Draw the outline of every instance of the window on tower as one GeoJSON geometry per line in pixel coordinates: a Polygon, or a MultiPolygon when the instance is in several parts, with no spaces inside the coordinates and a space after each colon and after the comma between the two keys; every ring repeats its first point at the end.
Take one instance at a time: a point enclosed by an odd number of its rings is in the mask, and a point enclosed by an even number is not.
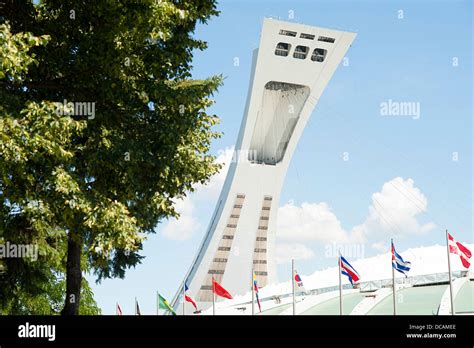
{"type": "Polygon", "coordinates": [[[281,35],[293,37],[296,37],[297,33],[298,32],[286,30],[284,30],[283,29],[279,31],[280,36],[281,35]]]}
{"type": "Polygon", "coordinates": [[[318,39],[318,41],[326,42],[330,43],[334,43],[335,41],[335,39],[330,37],[323,36],[319,36],[318,39]]]}
{"type": "Polygon", "coordinates": [[[291,44],[281,42],[277,44],[275,51],[275,55],[282,56],[288,56],[289,52],[291,48],[291,44]]]}
{"type": "Polygon", "coordinates": [[[327,54],[327,50],[320,48],[315,48],[312,54],[311,59],[312,61],[323,62],[327,54]]]}
{"type": "Polygon", "coordinates": [[[299,46],[301,45],[297,46],[296,47],[293,56],[295,58],[300,59],[304,59],[306,58],[309,51],[309,47],[305,46],[299,46]]]}
{"type": "Polygon", "coordinates": [[[308,39],[310,40],[314,40],[315,36],[316,35],[304,33],[301,33],[300,36],[300,38],[308,39]]]}

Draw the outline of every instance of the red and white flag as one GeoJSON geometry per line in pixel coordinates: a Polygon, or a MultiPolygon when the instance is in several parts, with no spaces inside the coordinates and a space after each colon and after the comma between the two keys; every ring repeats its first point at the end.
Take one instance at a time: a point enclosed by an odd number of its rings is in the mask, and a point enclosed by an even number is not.
{"type": "Polygon", "coordinates": [[[470,259],[472,255],[471,251],[461,243],[456,241],[450,233],[448,231],[448,240],[449,252],[455,254],[459,255],[462,263],[465,268],[469,268],[470,266],[470,259]]]}
{"type": "Polygon", "coordinates": [[[184,297],[186,301],[191,303],[195,309],[197,312],[198,310],[197,304],[196,302],[191,295],[188,287],[186,283],[185,284],[185,290],[184,297]]]}
{"type": "Polygon", "coordinates": [[[120,306],[117,302],[116,307],[116,315],[122,315],[122,311],[120,306]]]}

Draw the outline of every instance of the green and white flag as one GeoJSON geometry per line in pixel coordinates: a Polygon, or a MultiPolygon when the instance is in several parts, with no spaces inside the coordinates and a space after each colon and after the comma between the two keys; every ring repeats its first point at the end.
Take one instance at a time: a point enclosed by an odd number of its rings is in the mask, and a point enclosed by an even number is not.
{"type": "Polygon", "coordinates": [[[166,299],[159,294],[158,295],[158,307],[159,309],[163,309],[168,311],[172,313],[172,315],[176,315],[176,313],[170,305],[166,299]]]}

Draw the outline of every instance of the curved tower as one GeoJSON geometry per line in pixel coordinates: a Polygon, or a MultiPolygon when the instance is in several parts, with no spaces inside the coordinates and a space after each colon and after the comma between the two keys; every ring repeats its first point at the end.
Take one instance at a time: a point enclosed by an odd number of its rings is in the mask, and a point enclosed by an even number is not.
{"type": "MultiPolygon", "coordinates": [[[[251,270],[253,266],[260,287],[276,281],[275,241],[277,212],[281,190],[291,158],[305,126],[322,93],[355,37],[355,33],[345,32],[270,19],[264,19],[259,48],[254,51],[251,79],[244,116],[235,148],[234,157],[229,167],[226,179],[206,233],[196,256],[185,278],[185,282],[198,302],[200,310],[212,306],[212,276],[234,296],[250,291],[251,270]]],[[[182,284],[171,304],[181,313],[182,284]]],[[[192,313],[191,305],[186,305],[186,312],[192,313]]]]}

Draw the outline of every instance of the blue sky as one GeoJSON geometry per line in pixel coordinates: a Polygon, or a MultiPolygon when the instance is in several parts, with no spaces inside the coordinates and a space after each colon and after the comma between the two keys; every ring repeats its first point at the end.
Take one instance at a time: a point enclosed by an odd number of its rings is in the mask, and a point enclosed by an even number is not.
{"type": "MultiPolygon", "coordinates": [[[[339,66],[311,117],[292,160],[281,196],[282,237],[278,242],[284,255],[294,251],[300,273],[305,274],[333,265],[335,261],[324,253],[332,236],[338,235],[352,243],[363,243],[364,257],[383,252],[393,236],[396,240],[398,250],[444,243],[444,229],[449,228],[457,239],[473,243],[472,166],[473,149],[472,142],[472,5],[470,1],[257,1],[244,0],[240,1],[221,1],[218,7],[222,15],[213,19],[205,26],[199,26],[195,35],[209,43],[208,50],[195,53],[194,78],[201,78],[222,73],[226,78],[215,98],[216,103],[209,111],[220,115],[221,123],[217,128],[225,134],[213,144],[213,153],[223,159],[235,143],[243,114],[250,75],[252,50],[258,46],[263,17],[272,17],[321,27],[358,32],[357,36],[347,55],[349,66],[339,66]],[[420,117],[381,115],[380,104],[387,101],[420,103],[420,117]],[[292,230],[294,218],[307,224],[307,229],[292,230]],[[355,237],[361,230],[366,231],[363,242],[355,237]],[[318,236],[310,234],[316,229],[320,229],[318,236]],[[233,64],[237,56],[240,65],[233,64]]],[[[202,188],[188,200],[178,204],[183,213],[183,221],[161,224],[145,243],[143,253],[146,257],[140,266],[127,272],[125,279],[106,280],[92,288],[104,314],[113,314],[118,301],[125,314],[133,314],[134,297],[138,298],[143,314],[154,314],[156,291],[171,299],[195,255],[214,207],[225,172],[214,179],[209,188],[202,188]]],[[[284,280],[290,266],[283,256],[279,265],[280,280],[284,280]]]]}

